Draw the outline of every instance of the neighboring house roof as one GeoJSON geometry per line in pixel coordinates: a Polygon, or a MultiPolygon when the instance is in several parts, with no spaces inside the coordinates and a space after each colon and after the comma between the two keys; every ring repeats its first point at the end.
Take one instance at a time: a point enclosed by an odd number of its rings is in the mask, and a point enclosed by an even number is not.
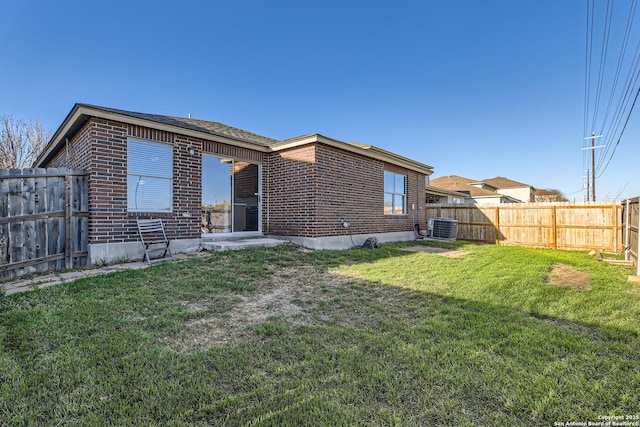
{"type": "Polygon", "coordinates": [[[479,181],[455,175],[451,175],[430,179],[429,181],[431,186],[447,189],[468,194],[472,199],[482,199],[497,198],[503,201],[514,203],[521,203],[522,201],[508,195],[503,194],[485,188],[488,187],[499,189],[492,184],[487,184],[487,181],[479,181]]]}
{"type": "Polygon", "coordinates": [[[495,178],[486,179],[481,181],[492,186],[498,189],[516,188],[525,187],[532,187],[531,185],[512,180],[505,177],[493,177],[495,178]]]}
{"type": "Polygon", "coordinates": [[[477,183],[479,181],[455,175],[451,175],[430,179],[429,181],[431,186],[450,190],[458,192],[462,192],[471,196],[472,197],[495,197],[500,195],[493,191],[483,189],[472,185],[477,183]]]}
{"type": "Polygon", "coordinates": [[[429,185],[425,185],[425,192],[429,194],[440,196],[446,196],[459,197],[465,199],[469,197],[469,194],[437,187],[429,185]]]}
{"type": "Polygon", "coordinates": [[[79,103],[74,106],[34,164],[39,165],[44,163],[51,158],[64,146],[65,140],[75,134],[90,117],[95,117],[154,128],[204,139],[210,139],[213,135],[216,140],[238,146],[264,152],[277,151],[292,147],[313,143],[320,143],[356,153],[430,175],[433,171],[433,167],[416,161],[369,145],[348,143],[325,137],[319,134],[309,134],[281,141],[220,123],[197,119],[142,113],[79,103]]]}

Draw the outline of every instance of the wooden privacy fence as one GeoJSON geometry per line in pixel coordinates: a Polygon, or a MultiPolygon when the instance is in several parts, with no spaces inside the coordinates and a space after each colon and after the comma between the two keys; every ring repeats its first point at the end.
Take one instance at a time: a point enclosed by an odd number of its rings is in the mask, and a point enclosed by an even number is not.
{"type": "Polygon", "coordinates": [[[50,168],[46,169],[0,169],[0,279],[7,279],[38,271],[67,269],[86,266],[88,257],[88,175],[82,171],[50,168]]]}
{"type": "Polygon", "coordinates": [[[426,206],[426,218],[441,217],[451,218],[458,221],[458,239],[494,243],[500,245],[511,245],[570,250],[601,250],[617,252],[623,250],[622,228],[622,204],[618,202],[602,203],[534,203],[487,205],[439,204],[426,206]]]}
{"type": "Polygon", "coordinates": [[[626,260],[633,261],[634,265],[638,268],[637,274],[640,275],[640,265],[638,262],[638,248],[640,224],[640,208],[639,197],[634,198],[623,201],[624,211],[623,219],[624,225],[625,257],[626,260]]]}

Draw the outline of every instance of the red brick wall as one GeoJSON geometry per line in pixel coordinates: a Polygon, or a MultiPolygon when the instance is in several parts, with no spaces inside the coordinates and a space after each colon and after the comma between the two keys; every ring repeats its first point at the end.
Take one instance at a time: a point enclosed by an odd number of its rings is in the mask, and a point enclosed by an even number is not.
{"type": "Polygon", "coordinates": [[[242,159],[257,161],[262,160],[262,153],[209,141],[205,141],[168,132],[99,119],[91,118],[69,142],[68,148],[63,148],[46,167],[68,167],[88,170],[89,174],[89,201],[90,205],[89,238],[91,244],[138,241],[136,217],[160,217],[164,220],[169,238],[174,239],[200,238],[201,192],[201,155],[203,147],[213,153],[229,155],[242,159]],[[127,212],[127,136],[147,140],[173,144],[174,179],[173,184],[173,213],[131,213],[127,212]],[[189,145],[195,149],[195,155],[189,155],[187,151],[189,145]]]}
{"type": "Polygon", "coordinates": [[[64,146],[49,163],[46,167],[55,167],[60,168],[64,167],[69,168],[87,170],[90,168],[91,154],[91,147],[90,143],[92,127],[90,126],[84,126],[80,131],[76,133],[72,139],[67,142],[64,146]]]}
{"type": "Polygon", "coordinates": [[[424,175],[357,154],[320,144],[312,144],[268,154],[220,143],[122,123],[91,118],[47,166],[89,170],[90,229],[89,234],[90,244],[138,241],[136,217],[162,217],[170,238],[190,239],[200,237],[201,196],[201,153],[205,152],[263,164],[263,230],[265,234],[308,237],[409,231],[413,229],[414,218],[424,223],[425,200],[424,196],[424,175]],[[127,213],[127,137],[131,137],[172,144],[174,169],[173,213],[127,213]],[[385,169],[407,175],[407,215],[386,217],[383,213],[383,185],[385,169]],[[186,149],[190,146],[195,149],[196,155],[189,155],[186,149]],[[344,220],[350,223],[349,230],[341,226],[344,220]],[[416,205],[415,214],[411,209],[411,203],[416,205]]]}
{"type": "Polygon", "coordinates": [[[263,170],[263,230],[265,234],[289,236],[315,237],[315,200],[317,188],[315,157],[315,145],[294,148],[266,155],[263,170]]]}
{"type": "Polygon", "coordinates": [[[265,233],[279,235],[318,237],[354,234],[383,233],[413,230],[414,220],[424,223],[425,198],[418,195],[424,194],[425,175],[340,149],[319,144],[305,146],[269,154],[265,168],[265,197],[268,201],[269,213],[264,222],[265,233]],[[384,215],[384,170],[406,175],[407,214],[399,216],[384,215]],[[349,230],[342,226],[343,220],[350,223],[349,230]],[[411,209],[413,203],[416,210],[411,209]]]}

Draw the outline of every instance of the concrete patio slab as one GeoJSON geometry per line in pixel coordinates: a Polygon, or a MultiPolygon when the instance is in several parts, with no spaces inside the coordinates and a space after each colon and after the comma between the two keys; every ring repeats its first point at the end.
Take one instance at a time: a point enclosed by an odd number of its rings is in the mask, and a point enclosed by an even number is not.
{"type": "Polygon", "coordinates": [[[274,247],[286,243],[286,241],[270,238],[250,238],[252,239],[223,241],[203,242],[202,247],[206,250],[214,250],[218,251],[227,250],[238,250],[256,247],[274,247]]]}

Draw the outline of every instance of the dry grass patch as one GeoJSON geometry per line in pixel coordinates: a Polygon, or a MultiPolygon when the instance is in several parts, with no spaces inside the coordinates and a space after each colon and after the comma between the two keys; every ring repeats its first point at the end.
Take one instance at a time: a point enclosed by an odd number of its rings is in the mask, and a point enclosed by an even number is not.
{"type": "MultiPolygon", "coordinates": [[[[349,283],[353,283],[355,279],[326,271],[317,265],[277,269],[270,278],[262,282],[254,292],[234,295],[231,310],[220,313],[212,313],[208,316],[187,322],[181,334],[177,336],[164,339],[166,345],[173,349],[182,353],[188,353],[199,350],[204,350],[212,346],[219,346],[245,339],[254,327],[275,318],[281,319],[294,326],[303,325],[311,326],[334,321],[333,316],[328,311],[323,309],[322,314],[318,314],[318,307],[330,305],[342,288],[349,283]]],[[[192,302],[182,301],[188,310],[193,312],[212,311],[212,301],[198,301],[192,302]]]]}
{"type": "Polygon", "coordinates": [[[591,290],[592,288],[590,281],[590,273],[578,271],[573,267],[563,264],[555,264],[547,279],[547,283],[554,286],[566,287],[578,290],[591,290]]]}
{"type": "Polygon", "coordinates": [[[629,293],[633,295],[638,296],[640,297],[640,287],[636,287],[628,290],[629,293]]]}
{"type": "Polygon", "coordinates": [[[423,252],[436,254],[447,257],[452,258],[459,258],[467,255],[469,253],[466,251],[460,251],[443,248],[426,246],[416,245],[417,246],[405,247],[399,248],[399,249],[411,252],[423,252]]]}

